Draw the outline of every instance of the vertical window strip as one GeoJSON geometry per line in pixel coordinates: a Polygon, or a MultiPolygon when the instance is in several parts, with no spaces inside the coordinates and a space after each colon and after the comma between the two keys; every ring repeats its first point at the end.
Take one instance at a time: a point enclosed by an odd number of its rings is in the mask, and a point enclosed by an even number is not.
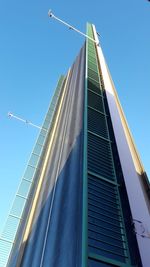
{"type": "Polygon", "coordinates": [[[44,149],[44,145],[46,141],[47,135],[52,123],[52,119],[56,108],[64,81],[64,76],[61,76],[59,80],[53,97],[50,106],[47,111],[46,116],[35,145],[32,153],[29,160],[25,171],[20,184],[13,202],[13,204],[5,224],[4,229],[1,235],[0,240],[0,267],[5,267],[7,264],[15,239],[19,226],[21,219],[22,221],[23,212],[29,196],[31,187],[34,182],[35,175],[37,171],[41,155],[44,149]]]}

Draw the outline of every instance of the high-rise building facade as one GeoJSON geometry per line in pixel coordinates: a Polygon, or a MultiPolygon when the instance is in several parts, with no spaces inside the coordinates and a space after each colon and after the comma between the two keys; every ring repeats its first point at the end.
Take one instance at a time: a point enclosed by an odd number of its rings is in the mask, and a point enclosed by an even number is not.
{"type": "Polygon", "coordinates": [[[150,255],[149,251],[150,245],[150,186],[145,172],[138,155],[115,89],[100,46],[94,25],[88,24],[87,34],[91,39],[87,39],[73,65],[65,76],[61,76],[54,94],[52,101],[45,118],[43,126],[34,148],[26,170],[22,179],[4,230],[0,240],[0,267],[8,266],[13,267],[112,267],[118,266],[123,267],[150,267],[150,255]]]}

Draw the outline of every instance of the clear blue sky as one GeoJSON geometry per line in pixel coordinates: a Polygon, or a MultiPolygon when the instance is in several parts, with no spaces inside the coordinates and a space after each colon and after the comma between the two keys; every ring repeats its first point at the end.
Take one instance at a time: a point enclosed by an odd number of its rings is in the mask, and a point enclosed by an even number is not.
{"type": "Polygon", "coordinates": [[[146,0],[120,0],[70,1],[66,0],[62,1],[50,1],[28,0],[24,1],[16,0],[6,0],[0,2],[0,106],[0,220],[0,233],[4,224],[19,182],[24,171],[25,167],[38,134],[38,130],[15,120],[9,120],[6,112],[11,111],[15,114],[30,120],[36,124],[41,125],[55,87],[58,78],[60,74],[65,74],[67,70],[71,65],[73,61],[84,41],[83,37],[67,29],[57,22],[48,18],[47,13],[49,8],[53,9],[53,13],[81,30],[85,33],[86,22],[89,21],[96,25],[97,30],[101,35],[101,45],[123,107],[136,144],[147,173],[150,178],[150,117],[150,3],[146,0]]]}

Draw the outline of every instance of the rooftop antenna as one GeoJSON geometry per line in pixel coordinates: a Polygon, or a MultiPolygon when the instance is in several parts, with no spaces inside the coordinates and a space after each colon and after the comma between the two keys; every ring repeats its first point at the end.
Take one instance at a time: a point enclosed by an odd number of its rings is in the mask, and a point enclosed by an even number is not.
{"type": "Polygon", "coordinates": [[[46,131],[47,130],[42,128],[42,127],[32,123],[32,122],[29,121],[18,116],[17,116],[10,112],[8,112],[8,117],[10,118],[14,118],[27,124],[28,125],[35,127],[41,130],[42,129],[46,131]]]}
{"type": "Polygon", "coordinates": [[[48,11],[48,15],[50,18],[54,18],[55,19],[66,26],[71,30],[73,30],[85,37],[94,42],[95,43],[97,44],[95,45],[99,45],[99,43],[95,40],[84,33],[77,29],[71,25],[62,20],[54,15],[51,10],[48,11]]]}

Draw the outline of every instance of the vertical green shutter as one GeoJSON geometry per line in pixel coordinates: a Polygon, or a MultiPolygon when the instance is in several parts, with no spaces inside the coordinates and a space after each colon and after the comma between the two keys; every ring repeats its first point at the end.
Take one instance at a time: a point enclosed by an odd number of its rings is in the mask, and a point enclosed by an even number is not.
{"type": "MultiPolygon", "coordinates": [[[[104,89],[102,76],[99,70],[96,47],[94,42],[90,40],[87,40],[87,68],[88,72],[87,93],[88,97],[87,118],[87,157],[88,187],[88,267],[103,266],[130,266],[130,259],[124,224],[124,219],[122,213],[117,181],[114,164],[111,143],[107,121],[108,115],[105,110],[104,97],[104,89]]],[[[88,24],[87,34],[91,37],[94,38],[92,26],[88,24]]]]}

